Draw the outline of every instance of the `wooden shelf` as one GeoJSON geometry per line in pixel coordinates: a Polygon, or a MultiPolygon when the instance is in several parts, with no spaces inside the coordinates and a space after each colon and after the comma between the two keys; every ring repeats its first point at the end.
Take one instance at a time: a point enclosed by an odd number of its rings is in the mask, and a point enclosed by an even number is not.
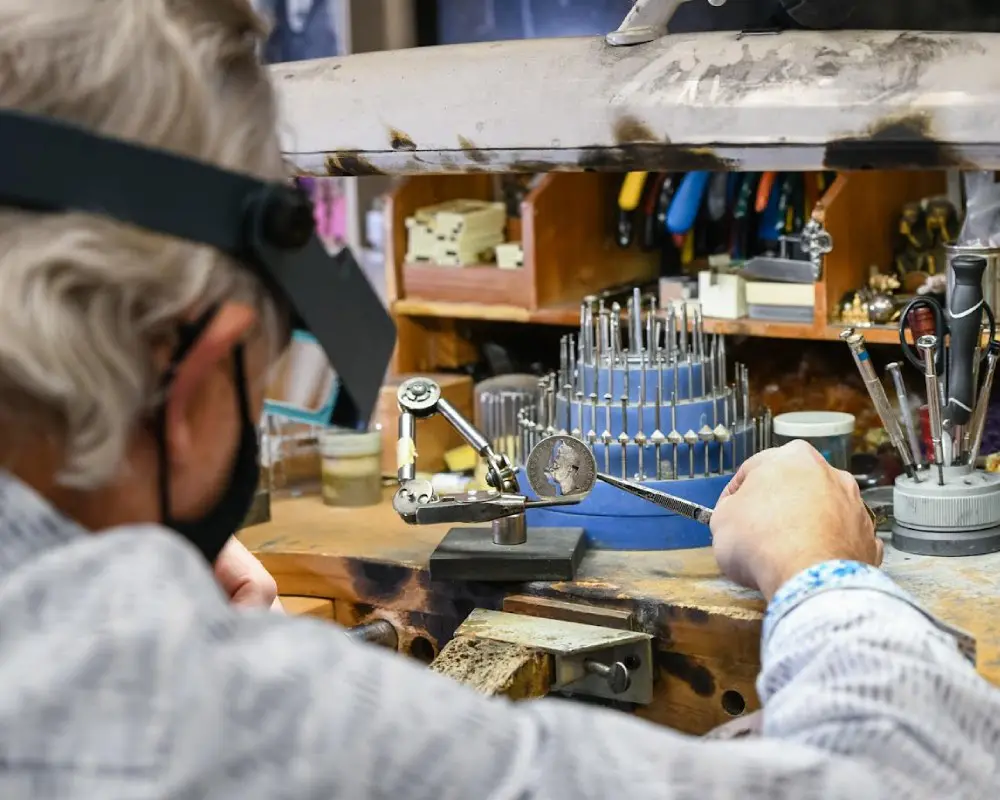
{"type": "MultiPolygon", "coordinates": [[[[485,304],[442,302],[403,299],[395,302],[392,309],[399,316],[542,324],[574,328],[579,322],[579,304],[563,304],[531,311],[519,307],[485,304]]],[[[741,319],[734,320],[705,318],[705,328],[707,332],[727,335],[770,338],[814,340],[837,340],[846,326],[832,323],[820,326],[810,324],[741,319]]],[[[858,329],[870,344],[898,344],[898,334],[896,326],[872,326],[858,329]]]]}
{"type": "MultiPolygon", "coordinates": [[[[705,318],[705,331],[729,335],[774,338],[816,340],[837,340],[844,329],[849,326],[832,323],[818,326],[811,324],[767,321],[747,319],[730,320],[726,319],[711,319],[705,318]]],[[[882,344],[898,343],[898,329],[893,326],[872,326],[858,329],[869,343],[882,344]]]]}

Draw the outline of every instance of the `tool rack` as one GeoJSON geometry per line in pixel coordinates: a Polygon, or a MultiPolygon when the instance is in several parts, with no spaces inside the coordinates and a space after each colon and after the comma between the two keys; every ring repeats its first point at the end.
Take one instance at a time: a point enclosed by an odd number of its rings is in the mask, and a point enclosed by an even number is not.
{"type": "MultiPolygon", "coordinates": [[[[814,324],[705,321],[705,331],[803,339],[836,339],[841,329],[828,316],[842,293],[861,284],[872,261],[887,263],[893,215],[905,200],[942,191],[945,168],[1000,169],[1000,35],[797,31],[768,37],[721,33],[644,39],[635,47],[614,47],[602,38],[515,42],[382,53],[275,67],[285,117],[286,155],[303,174],[407,175],[392,196],[388,278],[399,331],[396,370],[410,372],[457,366],[474,354],[459,329],[465,319],[576,326],[581,288],[638,279],[644,267],[595,237],[586,245],[586,269],[605,278],[574,287],[573,257],[560,258],[558,233],[580,219],[573,199],[610,193],[628,170],[834,170],[845,175],[838,194],[827,198],[824,224],[835,240],[819,283],[814,324]],[[450,198],[483,196],[489,172],[550,172],[521,209],[528,231],[522,280],[500,286],[479,275],[471,297],[454,281],[435,300],[423,275],[403,264],[400,221],[418,207],[450,198]]],[[[430,581],[426,566],[445,529],[406,526],[388,504],[357,511],[330,509],[313,498],[276,502],[271,523],[246,529],[243,538],[275,576],[282,593],[330,601],[332,608],[299,604],[348,626],[383,619],[397,630],[400,650],[446,671],[447,654],[462,646],[461,622],[477,607],[651,634],[654,669],[652,702],[631,709],[652,721],[697,734],[757,707],[754,690],[763,607],[762,599],[721,580],[709,549],[633,553],[592,551],[584,558],[575,581],[510,586],[430,581]]],[[[886,570],[933,611],[972,634],[982,675],[1000,685],[1000,554],[955,560],[903,555],[888,547],[886,570]]],[[[515,664],[508,683],[480,689],[517,698],[542,695],[551,687],[543,651],[502,649],[515,664]]],[[[896,341],[895,331],[866,329],[868,341],[896,341]]]]}

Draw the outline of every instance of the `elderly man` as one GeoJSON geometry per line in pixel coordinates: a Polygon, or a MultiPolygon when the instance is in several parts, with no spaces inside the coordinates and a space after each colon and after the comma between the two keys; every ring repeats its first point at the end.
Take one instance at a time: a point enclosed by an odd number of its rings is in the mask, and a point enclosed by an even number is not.
{"type": "MultiPolygon", "coordinates": [[[[714,550],[724,572],[768,599],[759,690],[765,706],[764,737],[738,743],[689,739],[620,714],[546,701],[515,706],[481,697],[393,655],[353,643],[330,626],[232,605],[245,587],[266,605],[274,592],[245,553],[222,546],[246,511],[256,477],[254,427],[267,368],[285,340],[282,310],[258,271],[223,250],[120,221],[99,205],[93,214],[41,208],[8,195],[0,214],[0,798],[310,798],[447,800],[627,798],[984,798],[998,795],[1000,699],[964,659],[950,634],[876,569],[882,553],[851,478],[832,469],[805,445],[795,444],[751,458],[728,488],[713,517],[714,550]]],[[[256,59],[258,25],[246,0],[3,0],[0,11],[0,108],[72,122],[89,131],[91,152],[110,139],[138,142],[261,179],[283,179],[272,90],[256,59]]],[[[153,178],[136,203],[160,214],[182,213],[189,197],[159,196],[153,178]]],[[[1,152],[0,181],[20,166],[18,152],[1,152]]]]}

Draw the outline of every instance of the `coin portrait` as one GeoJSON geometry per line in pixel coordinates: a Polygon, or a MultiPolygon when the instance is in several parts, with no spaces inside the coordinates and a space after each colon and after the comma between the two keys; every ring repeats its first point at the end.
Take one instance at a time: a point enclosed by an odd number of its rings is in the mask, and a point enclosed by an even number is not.
{"type": "Polygon", "coordinates": [[[596,466],[592,454],[585,444],[571,437],[559,435],[542,440],[529,456],[527,467],[528,480],[533,490],[541,497],[569,497],[585,495],[591,491],[596,480],[596,466]]]}

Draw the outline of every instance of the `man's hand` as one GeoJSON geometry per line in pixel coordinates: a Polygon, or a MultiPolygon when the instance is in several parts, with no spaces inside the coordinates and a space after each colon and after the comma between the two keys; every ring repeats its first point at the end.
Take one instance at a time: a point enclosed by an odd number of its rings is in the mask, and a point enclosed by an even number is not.
{"type": "Polygon", "coordinates": [[[277,587],[274,579],[257,559],[235,537],[231,537],[216,560],[214,569],[216,579],[233,604],[237,606],[257,608],[272,608],[277,611],[281,610],[280,601],[277,600],[277,587]]]}
{"type": "Polygon", "coordinates": [[[780,448],[763,451],[746,461],[725,490],[713,513],[711,524],[714,551],[722,571],[731,579],[750,588],[759,589],[769,600],[782,584],[802,570],[828,560],[843,559],[881,565],[883,549],[861,500],[857,483],[850,474],[832,468],[815,449],[803,441],[794,441],[780,448]]]}

